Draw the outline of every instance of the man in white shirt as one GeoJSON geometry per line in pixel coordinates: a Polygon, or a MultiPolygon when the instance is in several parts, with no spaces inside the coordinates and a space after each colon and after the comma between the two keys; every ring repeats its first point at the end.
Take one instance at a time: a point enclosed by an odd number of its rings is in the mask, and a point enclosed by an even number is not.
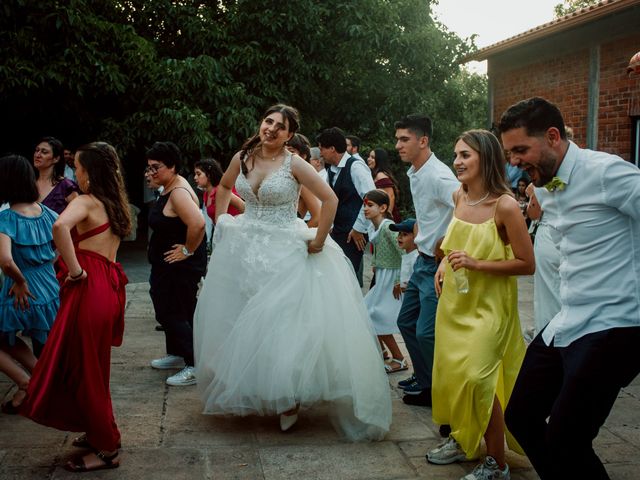
{"type": "Polygon", "coordinates": [[[362,287],[362,271],[361,266],[366,239],[365,235],[371,222],[364,217],[363,197],[368,192],[376,188],[369,168],[363,160],[359,160],[346,152],[347,143],[343,132],[339,128],[333,127],[323,131],[316,137],[320,150],[321,156],[330,166],[328,170],[328,180],[338,199],[338,206],[331,233],[331,237],[338,243],[352,264],[359,282],[362,287]]]}
{"type": "Polygon", "coordinates": [[[621,388],[629,384],[640,371],[640,201],[640,171],[632,164],[610,154],[582,149],[566,138],[562,115],[556,106],[541,98],[532,98],[513,105],[502,116],[499,126],[504,147],[511,163],[526,171],[536,187],[544,186],[552,193],[541,200],[552,226],[552,238],[560,252],[560,310],[530,344],[505,415],[507,426],[524,449],[541,479],[572,478],[609,479],[607,473],[591,445],[608,415],[621,388]]]}
{"type": "Polygon", "coordinates": [[[444,235],[452,216],[454,206],[453,194],[459,187],[459,183],[450,168],[439,160],[430,150],[430,141],[432,134],[431,120],[423,115],[409,115],[395,123],[396,148],[402,161],[412,165],[408,172],[418,227],[418,232],[415,239],[419,254],[414,267],[414,271],[407,285],[397,323],[412,361],[415,375],[397,384],[406,392],[402,400],[407,404],[426,406],[431,406],[431,385],[433,364],[435,319],[438,300],[435,290],[434,278],[437,268],[435,253],[436,242],[444,235]]]}
{"type": "Polygon", "coordinates": [[[361,141],[359,137],[352,135],[346,135],[346,141],[347,145],[346,150],[350,155],[360,160],[364,160],[360,154],[359,151],[361,145],[361,141]]]}
{"type": "Polygon", "coordinates": [[[64,177],[75,182],[76,182],[76,178],[74,160],[75,152],[69,148],[64,148],[63,153],[65,164],[64,177]]]}

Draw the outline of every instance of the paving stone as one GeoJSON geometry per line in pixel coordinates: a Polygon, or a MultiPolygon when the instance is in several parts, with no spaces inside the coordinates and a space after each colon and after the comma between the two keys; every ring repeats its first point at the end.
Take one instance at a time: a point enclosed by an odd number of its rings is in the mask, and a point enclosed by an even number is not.
{"type": "Polygon", "coordinates": [[[206,474],[208,479],[217,480],[254,480],[263,477],[262,467],[258,450],[252,447],[218,447],[207,453],[206,460],[206,474]]]}
{"type": "MultiPolygon", "coordinates": [[[[97,471],[89,474],[91,479],[112,480],[118,479],[137,480],[189,480],[206,478],[205,472],[206,464],[205,459],[207,454],[196,449],[175,448],[151,449],[137,448],[130,450],[123,450],[120,455],[121,467],[114,469],[97,471]]],[[[53,473],[52,480],[65,480],[78,479],[78,473],[68,472],[60,466],[53,473]]]]}
{"type": "Polygon", "coordinates": [[[391,478],[415,476],[413,471],[396,445],[390,442],[378,442],[374,443],[366,443],[323,445],[293,445],[277,447],[267,447],[259,449],[265,480],[298,479],[307,478],[317,480],[354,479],[376,479],[387,480],[391,478]]]}

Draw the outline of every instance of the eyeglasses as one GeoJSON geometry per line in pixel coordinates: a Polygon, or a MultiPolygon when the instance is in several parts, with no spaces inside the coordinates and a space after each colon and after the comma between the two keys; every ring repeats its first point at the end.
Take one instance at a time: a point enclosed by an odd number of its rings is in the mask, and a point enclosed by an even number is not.
{"type": "Polygon", "coordinates": [[[162,164],[155,164],[153,165],[147,166],[144,171],[145,174],[149,174],[154,175],[163,167],[166,165],[162,164]]]}

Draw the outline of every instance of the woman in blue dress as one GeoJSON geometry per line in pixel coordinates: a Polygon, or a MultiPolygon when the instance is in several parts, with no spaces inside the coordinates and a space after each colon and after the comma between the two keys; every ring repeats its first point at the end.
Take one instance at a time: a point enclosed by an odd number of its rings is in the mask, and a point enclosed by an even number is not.
{"type": "Polygon", "coordinates": [[[11,154],[0,159],[0,204],[7,203],[11,207],[0,212],[0,266],[5,276],[0,291],[0,370],[7,374],[18,386],[18,390],[10,401],[1,406],[4,413],[14,413],[24,398],[30,375],[56,315],[59,303],[59,287],[54,272],[53,263],[55,252],[52,240],[52,227],[57,217],[56,213],[38,202],[38,191],[33,170],[27,158],[11,154]],[[20,336],[31,336],[34,355],[20,336]]]}

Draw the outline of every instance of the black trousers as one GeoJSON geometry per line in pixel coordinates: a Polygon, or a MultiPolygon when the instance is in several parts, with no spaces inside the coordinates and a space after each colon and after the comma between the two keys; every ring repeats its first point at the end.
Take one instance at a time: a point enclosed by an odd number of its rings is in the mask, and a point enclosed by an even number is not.
{"type": "Polygon", "coordinates": [[[202,275],[201,273],[183,269],[152,265],[150,280],[150,294],[154,307],[156,319],[164,328],[167,354],[183,357],[186,365],[194,366],[193,339],[193,318],[197,301],[198,284],[202,275]]]}
{"type": "Polygon", "coordinates": [[[364,251],[358,249],[354,241],[348,242],[347,243],[348,233],[332,233],[331,234],[332,239],[341,247],[345,255],[349,259],[353,266],[356,276],[361,287],[363,286],[363,275],[362,262],[364,251]]]}
{"type": "Polygon", "coordinates": [[[525,451],[541,479],[609,479],[607,472],[592,447],[592,443],[610,412],[621,388],[627,386],[640,371],[640,356],[637,351],[640,344],[640,327],[612,329],[586,335],[565,347],[546,346],[540,333],[529,346],[505,414],[506,425],[525,451]]]}

